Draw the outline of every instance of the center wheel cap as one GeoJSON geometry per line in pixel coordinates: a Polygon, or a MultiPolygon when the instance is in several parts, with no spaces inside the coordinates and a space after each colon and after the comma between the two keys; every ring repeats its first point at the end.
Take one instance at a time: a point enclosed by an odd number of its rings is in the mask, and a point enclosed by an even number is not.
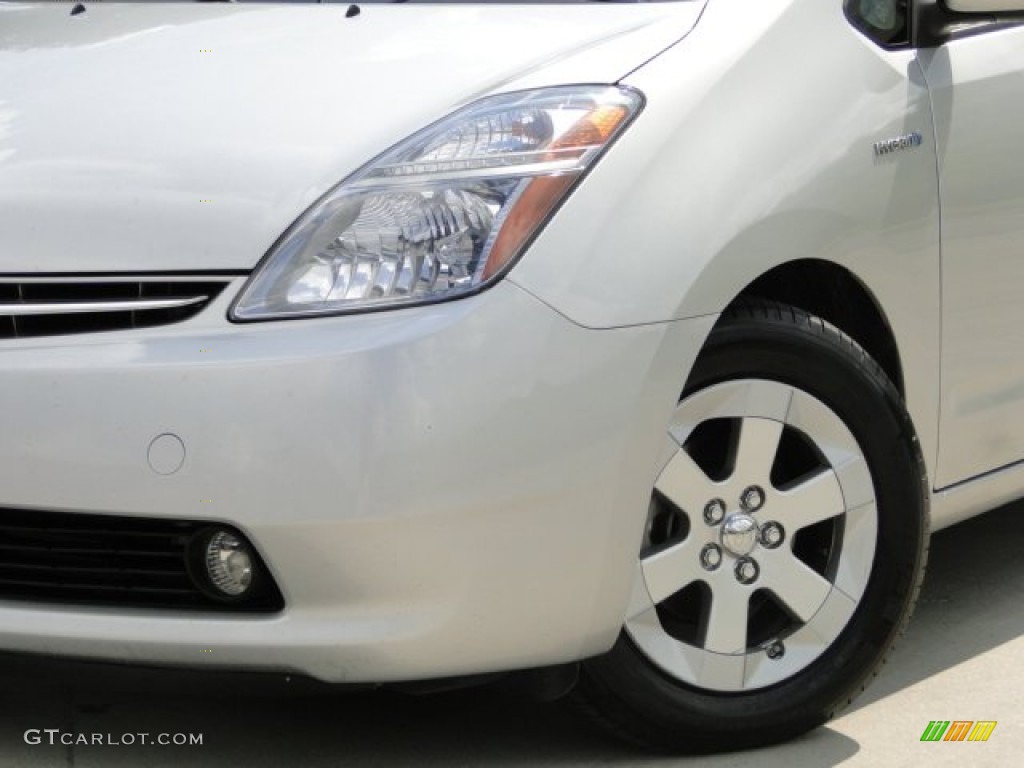
{"type": "Polygon", "coordinates": [[[734,556],[742,557],[751,553],[757,544],[759,537],[759,528],[756,521],[750,516],[742,513],[736,513],[727,517],[721,528],[721,542],[723,547],[734,556]]]}

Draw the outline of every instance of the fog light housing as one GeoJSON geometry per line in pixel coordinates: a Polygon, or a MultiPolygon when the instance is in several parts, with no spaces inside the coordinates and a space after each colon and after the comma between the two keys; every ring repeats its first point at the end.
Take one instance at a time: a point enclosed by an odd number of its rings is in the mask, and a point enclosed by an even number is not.
{"type": "Polygon", "coordinates": [[[228,527],[214,526],[203,529],[193,536],[188,548],[189,573],[193,582],[208,597],[223,603],[247,603],[258,599],[265,590],[262,562],[252,546],[242,534],[228,527]]]}

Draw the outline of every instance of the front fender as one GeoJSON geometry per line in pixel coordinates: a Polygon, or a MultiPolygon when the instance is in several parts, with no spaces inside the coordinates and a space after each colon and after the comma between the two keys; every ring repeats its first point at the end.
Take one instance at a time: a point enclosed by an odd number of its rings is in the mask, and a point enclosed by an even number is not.
{"type": "Polygon", "coordinates": [[[839,4],[808,0],[767,0],[753,5],[739,0],[713,0],[690,36],[624,80],[648,98],[645,110],[558,213],[511,274],[511,279],[584,327],[617,327],[720,313],[749,283],[774,268],[798,259],[820,259],[841,265],[860,279],[884,311],[896,337],[906,375],[907,400],[932,470],[937,443],[940,284],[938,185],[929,94],[914,52],[879,50],[848,23],[839,4]],[[876,157],[874,143],[915,132],[925,137],[922,145],[876,157]]]}

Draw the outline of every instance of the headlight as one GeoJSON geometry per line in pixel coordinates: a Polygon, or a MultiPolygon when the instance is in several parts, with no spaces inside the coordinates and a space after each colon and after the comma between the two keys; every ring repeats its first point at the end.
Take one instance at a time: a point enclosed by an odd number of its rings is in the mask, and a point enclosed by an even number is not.
{"type": "Polygon", "coordinates": [[[325,195],[291,227],[258,267],[231,311],[235,320],[253,320],[396,307],[448,299],[474,293],[502,275],[581,176],[638,111],[642,99],[636,92],[618,87],[582,86],[537,90],[487,98],[462,109],[395,146],[325,195]]]}

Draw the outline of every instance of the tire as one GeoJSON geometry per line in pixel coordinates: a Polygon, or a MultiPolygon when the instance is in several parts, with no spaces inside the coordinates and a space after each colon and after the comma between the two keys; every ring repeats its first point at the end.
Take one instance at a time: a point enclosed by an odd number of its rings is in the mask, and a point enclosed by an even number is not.
{"type": "Polygon", "coordinates": [[[619,737],[653,750],[698,753],[753,748],[783,741],[821,725],[852,701],[876,674],[909,619],[923,577],[928,541],[928,495],[926,473],[917,440],[900,396],[885,374],[857,343],[827,322],[791,306],[754,300],[730,308],[721,318],[695,365],[669,427],[672,449],[655,486],[632,601],[624,630],[609,654],[583,662],[571,703],[619,737]]]}

